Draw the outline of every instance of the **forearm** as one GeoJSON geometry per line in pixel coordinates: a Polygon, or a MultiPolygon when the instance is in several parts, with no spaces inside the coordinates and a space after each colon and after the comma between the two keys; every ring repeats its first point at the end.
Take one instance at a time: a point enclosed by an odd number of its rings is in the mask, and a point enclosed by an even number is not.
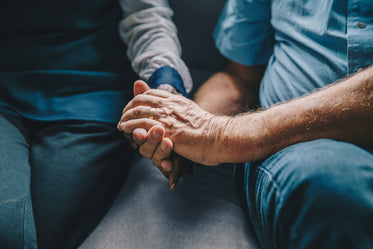
{"type": "Polygon", "coordinates": [[[171,19],[173,13],[169,6],[167,1],[163,0],[119,0],[123,11],[124,18],[119,25],[119,32],[122,39],[128,46],[127,53],[132,62],[132,66],[142,79],[147,81],[152,74],[158,69],[164,66],[170,66],[177,70],[183,80],[186,91],[189,92],[192,87],[192,81],[188,70],[185,64],[181,59],[181,47],[177,35],[177,30],[171,19]]]}
{"type": "Polygon", "coordinates": [[[260,112],[238,116],[231,118],[227,117],[220,122],[225,123],[229,120],[228,125],[220,129],[225,131],[220,139],[222,143],[219,149],[223,157],[220,161],[229,162],[241,162],[262,159],[285,147],[299,142],[308,141],[320,138],[329,138],[368,146],[373,144],[373,67],[370,68],[350,78],[304,97],[296,99],[286,103],[282,103],[260,112]]]}
{"type": "Polygon", "coordinates": [[[255,103],[257,103],[258,97],[258,93],[260,81],[264,72],[265,66],[244,67],[245,74],[242,69],[244,66],[232,62],[228,64],[225,70],[214,75],[201,86],[196,93],[194,101],[207,111],[216,115],[230,115],[239,113],[246,110],[255,103]]]}

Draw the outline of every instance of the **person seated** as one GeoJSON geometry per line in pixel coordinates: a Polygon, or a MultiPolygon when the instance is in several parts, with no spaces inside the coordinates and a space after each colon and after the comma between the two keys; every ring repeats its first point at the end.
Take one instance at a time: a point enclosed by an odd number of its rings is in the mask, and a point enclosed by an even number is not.
{"type": "Polygon", "coordinates": [[[134,134],[143,154],[148,157],[170,175],[182,168],[170,161],[170,150],[194,162],[212,166],[227,162],[236,163],[235,179],[244,194],[242,200],[255,228],[260,243],[263,248],[370,248],[373,243],[373,154],[373,55],[371,17],[373,6],[365,0],[359,0],[355,3],[338,0],[328,2],[319,0],[307,1],[257,1],[234,0],[228,1],[215,31],[215,39],[218,48],[230,61],[225,70],[213,76],[198,90],[194,101],[159,90],[151,90],[144,81],[137,81],[134,86],[136,95],[123,110],[123,115],[118,126],[121,131],[134,134]],[[151,136],[157,132],[157,139],[151,136]],[[257,109],[258,100],[261,108],[257,109]]]}
{"type": "Polygon", "coordinates": [[[176,33],[176,28],[171,19],[173,13],[165,0],[124,0],[116,1],[106,0],[30,1],[3,1],[0,10],[0,27],[2,35],[0,42],[0,232],[0,247],[16,249],[53,248],[77,248],[98,223],[110,206],[124,183],[129,169],[135,158],[136,152],[115,126],[123,108],[132,97],[133,80],[139,77],[153,83],[151,87],[164,89],[185,94],[192,88],[192,82],[188,70],[180,57],[181,49],[176,33]],[[131,62],[138,75],[131,70],[131,62]],[[121,38],[127,43],[127,49],[121,38]]]}

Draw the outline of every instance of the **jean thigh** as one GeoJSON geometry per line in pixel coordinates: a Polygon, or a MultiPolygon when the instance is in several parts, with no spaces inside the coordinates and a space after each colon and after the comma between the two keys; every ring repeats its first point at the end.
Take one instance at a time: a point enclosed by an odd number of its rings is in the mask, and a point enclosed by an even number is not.
{"type": "Polygon", "coordinates": [[[245,171],[245,191],[250,214],[258,236],[264,248],[346,248],[368,248],[373,242],[373,228],[371,224],[373,217],[373,154],[357,146],[347,143],[324,139],[292,145],[280,151],[263,162],[247,164],[245,171]]]}
{"type": "Polygon", "coordinates": [[[114,125],[94,122],[67,122],[44,123],[36,127],[32,141],[31,159],[32,171],[32,195],[38,239],[38,245],[40,249],[47,248],[76,248],[97,224],[110,206],[123,184],[135,153],[123,136],[117,131],[114,125]]]}
{"type": "Polygon", "coordinates": [[[7,115],[0,114],[0,242],[1,248],[12,248],[16,249],[25,248],[31,249],[36,247],[36,237],[30,191],[30,176],[29,151],[26,130],[22,128],[22,122],[15,117],[11,117],[7,115]]]}

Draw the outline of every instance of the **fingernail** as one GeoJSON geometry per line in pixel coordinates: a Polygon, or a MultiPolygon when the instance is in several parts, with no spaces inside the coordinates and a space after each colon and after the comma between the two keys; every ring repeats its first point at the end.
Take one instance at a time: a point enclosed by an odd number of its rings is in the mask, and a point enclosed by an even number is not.
{"type": "Polygon", "coordinates": [[[158,166],[161,168],[163,172],[169,173],[172,171],[172,167],[171,169],[169,168],[163,167],[162,165],[158,166]]]}
{"type": "Polygon", "coordinates": [[[160,148],[162,151],[166,151],[168,148],[168,146],[164,143],[161,142],[160,147],[160,148]]]}
{"type": "Polygon", "coordinates": [[[160,138],[161,134],[161,132],[157,129],[155,129],[153,133],[153,138],[157,139],[160,138]]]}
{"type": "Polygon", "coordinates": [[[175,188],[176,184],[174,182],[173,185],[172,183],[170,187],[169,185],[169,188],[172,192],[175,188]]]}
{"type": "Polygon", "coordinates": [[[125,122],[121,122],[120,124],[120,128],[123,130],[124,130],[126,123],[125,122]]]}

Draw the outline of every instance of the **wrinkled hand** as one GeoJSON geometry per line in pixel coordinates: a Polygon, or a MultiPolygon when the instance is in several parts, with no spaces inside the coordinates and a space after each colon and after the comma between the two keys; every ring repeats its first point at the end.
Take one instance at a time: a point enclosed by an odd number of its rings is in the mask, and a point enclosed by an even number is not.
{"type": "MultiPolygon", "coordinates": [[[[219,158],[219,152],[213,149],[217,141],[222,132],[224,126],[224,122],[228,122],[228,119],[217,121],[215,116],[205,111],[192,101],[182,96],[176,95],[160,90],[149,89],[140,94],[136,95],[128,104],[125,108],[120,122],[118,128],[127,133],[131,133],[139,127],[148,131],[156,125],[165,127],[165,137],[171,139],[174,145],[173,150],[180,155],[194,162],[209,165],[216,165],[220,163],[219,158]],[[148,118],[152,108],[154,108],[154,114],[152,119],[148,118]]],[[[142,83],[136,82],[134,86],[140,88],[145,86],[135,86],[142,83]]]]}
{"type": "Polygon", "coordinates": [[[174,190],[175,186],[181,177],[182,177],[193,172],[193,171],[198,165],[182,157],[176,153],[172,151],[173,144],[171,140],[164,137],[165,131],[162,126],[156,125],[149,130],[145,139],[144,143],[139,146],[140,154],[146,157],[151,159],[153,162],[168,180],[168,185],[170,190],[174,190]]]}
{"type": "MultiPolygon", "coordinates": [[[[148,138],[148,133],[145,129],[141,128],[137,128],[131,133],[124,133],[124,135],[129,141],[131,145],[134,149],[140,148],[140,155],[143,150],[145,153],[144,157],[150,153],[150,150],[153,154],[160,142],[158,139],[158,135],[163,131],[155,130],[159,131],[148,138]]],[[[134,89],[134,96],[143,93],[151,88],[143,81],[139,80],[139,81],[135,82],[134,89]]],[[[179,94],[174,87],[168,84],[163,84],[159,85],[157,89],[165,90],[175,94],[179,94]]],[[[171,144],[166,142],[163,146],[171,144]]],[[[117,128],[120,130],[119,121],[117,128]]],[[[173,149],[171,145],[170,151],[173,149]]]]}
{"type": "MultiPolygon", "coordinates": [[[[169,138],[164,137],[165,133],[163,126],[156,125],[147,131],[142,128],[135,128],[132,133],[124,133],[125,137],[129,140],[132,146],[139,149],[140,154],[148,158],[150,158],[167,179],[169,179],[168,185],[171,190],[174,190],[176,184],[181,177],[192,172],[196,165],[196,164],[189,161],[172,151],[173,144],[169,138]]],[[[143,81],[139,81],[135,83],[134,90],[134,94],[135,96],[144,92],[150,89],[143,81]]],[[[177,92],[171,85],[163,84],[158,87],[158,89],[166,90],[177,95],[177,92]]],[[[117,128],[120,129],[119,123],[117,128]]]]}

